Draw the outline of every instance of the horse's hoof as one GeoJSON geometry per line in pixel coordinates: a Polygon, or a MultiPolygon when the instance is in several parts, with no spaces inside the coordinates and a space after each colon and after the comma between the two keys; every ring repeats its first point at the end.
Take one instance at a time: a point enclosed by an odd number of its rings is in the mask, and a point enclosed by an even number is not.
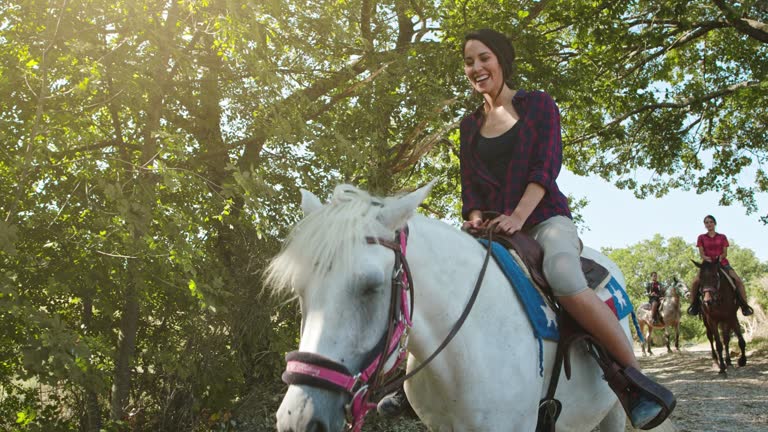
{"type": "Polygon", "coordinates": [[[738,365],[741,367],[743,367],[745,366],[747,362],[747,358],[745,357],[741,357],[738,361],[738,365]]]}
{"type": "Polygon", "coordinates": [[[727,371],[725,369],[721,369],[720,368],[719,375],[727,376],[727,371]]]}

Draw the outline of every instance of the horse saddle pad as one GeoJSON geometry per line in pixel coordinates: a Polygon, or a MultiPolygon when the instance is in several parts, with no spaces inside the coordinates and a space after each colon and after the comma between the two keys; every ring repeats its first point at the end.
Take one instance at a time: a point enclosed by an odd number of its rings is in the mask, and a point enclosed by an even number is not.
{"type": "MultiPolygon", "coordinates": [[[[536,277],[532,276],[533,272],[518,252],[509,249],[495,240],[490,248],[495,260],[514,288],[518,297],[523,305],[536,337],[555,341],[559,340],[559,329],[556,315],[552,307],[553,295],[546,284],[547,292],[542,289],[540,284],[535,283],[536,277]]],[[[620,320],[633,312],[633,306],[625,290],[607,270],[596,262],[582,257],[582,267],[589,283],[590,288],[597,289],[604,287],[611,295],[605,302],[620,320]]],[[[481,238],[476,239],[487,246],[488,240],[481,238]]]]}

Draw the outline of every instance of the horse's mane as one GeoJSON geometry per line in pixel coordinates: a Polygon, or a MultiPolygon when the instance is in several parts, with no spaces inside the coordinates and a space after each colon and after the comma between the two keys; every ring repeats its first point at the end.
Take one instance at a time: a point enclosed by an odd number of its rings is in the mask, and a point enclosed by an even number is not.
{"type": "Polygon", "coordinates": [[[707,261],[702,261],[700,267],[700,276],[709,275],[713,277],[719,277],[720,262],[716,261],[709,262],[707,261]]]}
{"type": "Polygon", "coordinates": [[[360,248],[365,247],[365,236],[385,236],[388,230],[376,219],[379,212],[386,204],[386,199],[379,199],[351,185],[343,184],[336,187],[329,203],[313,211],[298,223],[291,231],[284,243],[281,252],[273,259],[267,268],[265,282],[277,294],[292,293],[298,277],[316,279],[332,267],[351,270],[353,259],[360,248]]]}

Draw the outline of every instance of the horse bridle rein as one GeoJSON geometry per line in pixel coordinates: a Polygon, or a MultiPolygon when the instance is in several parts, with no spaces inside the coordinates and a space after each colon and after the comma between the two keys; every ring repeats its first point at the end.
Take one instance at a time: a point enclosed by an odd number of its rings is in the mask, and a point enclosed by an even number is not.
{"type": "Polygon", "coordinates": [[[377,244],[391,249],[396,254],[391,281],[391,294],[387,329],[378,343],[366,356],[363,364],[367,366],[354,375],[341,363],[317,354],[309,352],[293,351],[286,354],[287,367],[281,377],[284,382],[291,385],[305,385],[345,393],[351,396],[351,401],[345,406],[351,432],[359,432],[362,428],[364,419],[368,412],[376,408],[376,403],[385,395],[396,390],[407,380],[412,377],[430,363],[448,344],[462,327],[474,304],[485,274],[491,253],[492,237],[493,230],[489,230],[489,239],[485,258],[472,294],[462,313],[444,340],[429,357],[413,370],[397,379],[391,377],[406,358],[408,337],[412,324],[414,293],[413,279],[405,256],[407,240],[407,229],[395,231],[395,241],[371,237],[366,237],[367,244],[377,244]],[[393,366],[384,371],[384,365],[396,351],[398,352],[393,366]]]}
{"type": "MultiPolygon", "coordinates": [[[[716,260],[712,265],[714,266],[713,276],[711,276],[714,280],[712,286],[704,286],[703,278],[701,281],[701,290],[702,294],[708,291],[712,293],[713,303],[719,303],[720,299],[720,273],[723,269],[721,268],[719,255],[716,260]]],[[[705,302],[701,302],[705,306],[709,305],[705,302]]],[[[700,269],[700,279],[702,272],[700,269]]]]}

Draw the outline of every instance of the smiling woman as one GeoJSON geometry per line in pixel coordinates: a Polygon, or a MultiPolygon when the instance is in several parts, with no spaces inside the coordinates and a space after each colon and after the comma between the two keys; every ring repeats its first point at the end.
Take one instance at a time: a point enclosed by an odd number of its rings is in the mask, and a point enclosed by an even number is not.
{"type": "MultiPolygon", "coordinates": [[[[562,147],[559,109],[552,98],[543,91],[512,90],[515,55],[514,48],[505,35],[490,29],[482,29],[466,34],[463,48],[464,72],[474,90],[482,96],[483,104],[461,121],[460,148],[462,207],[465,229],[484,229],[491,226],[495,231],[508,234],[523,231],[539,242],[544,252],[543,266],[544,274],[559,302],[569,314],[607,349],[627,373],[634,373],[640,367],[616,317],[588,286],[581,269],[579,237],[565,196],[556,183],[562,164],[562,147]],[[491,221],[484,221],[482,215],[488,211],[500,214],[491,221]]],[[[675,406],[674,397],[665,389],[661,389],[669,403],[665,404],[642,393],[634,393],[626,408],[633,426],[644,429],[660,424],[675,406]]]]}

